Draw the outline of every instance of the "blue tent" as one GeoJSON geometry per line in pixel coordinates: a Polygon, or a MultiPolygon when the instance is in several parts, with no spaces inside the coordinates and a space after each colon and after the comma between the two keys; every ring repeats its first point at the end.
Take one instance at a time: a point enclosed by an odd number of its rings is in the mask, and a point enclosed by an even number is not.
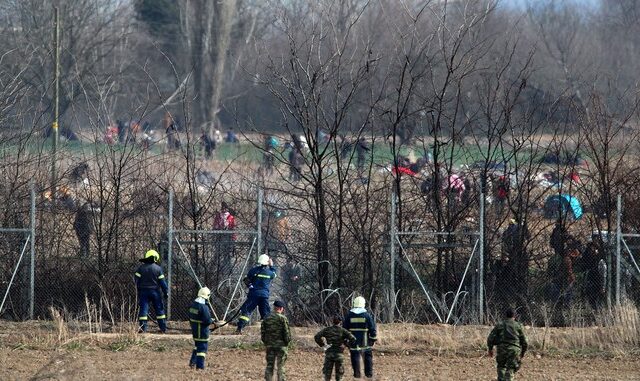
{"type": "Polygon", "coordinates": [[[547,198],[544,205],[544,214],[546,218],[555,219],[565,216],[570,210],[572,212],[574,219],[579,219],[583,216],[583,211],[579,200],[575,197],[565,194],[560,195],[552,195],[547,198]],[[559,212],[563,213],[559,216],[559,212]]]}

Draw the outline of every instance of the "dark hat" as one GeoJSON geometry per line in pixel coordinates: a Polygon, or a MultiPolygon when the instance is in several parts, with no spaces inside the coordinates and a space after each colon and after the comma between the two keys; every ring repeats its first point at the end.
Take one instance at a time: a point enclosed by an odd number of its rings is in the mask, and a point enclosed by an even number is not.
{"type": "Polygon", "coordinates": [[[516,314],[515,310],[513,308],[509,307],[505,309],[504,314],[505,318],[514,318],[516,314]]]}
{"type": "Polygon", "coordinates": [[[332,321],[334,325],[339,324],[343,321],[343,317],[341,315],[337,314],[332,317],[332,321]]]}
{"type": "Polygon", "coordinates": [[[279,308],[284,308],[286,307],[285,303],[279,300],[277,300],[273,303],[274,307],[279,308]]]}

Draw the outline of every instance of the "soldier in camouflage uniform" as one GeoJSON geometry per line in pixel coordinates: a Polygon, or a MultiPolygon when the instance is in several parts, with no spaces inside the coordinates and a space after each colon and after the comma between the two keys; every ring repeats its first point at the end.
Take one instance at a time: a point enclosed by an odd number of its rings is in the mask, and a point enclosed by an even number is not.
{"type": "Polygon", "coordinates": [[[355,336],[345,329],[341,327],[342,317],[336,314],[332,319],[333,326],[325,328],[316,334],[314,338],[316,343],[320,346],[324,346],[323,337],[329,346],[325,352],[325,359],[323,367],[324,381],[330,381],[333,368],[335,367],[335,377],[336,381],[340,381],[344,373],[344,362],[343,349],[344,345],[351,345],[355,344],[356,340],[355,336]]]}
{"type": "Polygon", "coordinates": [[[497,345],[497,353],[496,357],[497,367],[498,381],[510,381],[514,379],[515,372],[519,369],[522,358],[526,352],[528,346],[526,338],[521,324],[515,320],[515,314],[514,310],[509,308],[505,312],[505,320],[497,324],[491,332],[487,339],[488,355],[493,357],[493,347],[497,345]]]}
{"type": "Polygon", "coordinates": [[[291,342],[291,336],[287,317],[283,315],[285,304],[278,300],[273,303],[275,312],[263,320],[261,328],[261,338],[266,348],[266,360],[265,381],[271,381],[273,378],[274,366],[277,360],[277,381],[286,381],[285,370],[284,369],[287,357],[289,343],[291,342]]]}

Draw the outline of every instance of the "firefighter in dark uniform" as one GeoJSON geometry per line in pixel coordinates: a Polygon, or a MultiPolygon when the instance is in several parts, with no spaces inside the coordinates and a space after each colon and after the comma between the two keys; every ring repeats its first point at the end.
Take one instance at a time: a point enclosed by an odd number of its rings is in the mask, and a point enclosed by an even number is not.
{"type": "Polygon", "coordinates": [[[139,266],[135,273],[135,277],[138,295],[139,305],[139,314],[140,332],[146,332],[149,309],[149,305],[153,304],[155,310],[157,322],[161,332],[165,333],[167,328],[166,325],[166,317],[163,303],[162,294],[166,299],[168,292],[168,286],[162,268],[157,264],[160,258],[158,253],[154,250],[150,250],[146,252],[144,259],[139,259],[143,264],[139,266]]]}
{"type": "Polygon", "coordinates": [[[268,255],[263,254],[258,257],[258,265],[250,270],[245,278],[245,282],[249,289],[247,298],[241,308],[241,314],[238,321],[236,334],[241,334],[243,328],[249,323],[251,314],[257,306],[262,320],[265,319],[271,312],[269,304],[270,287],[272,282],[276,277],[276,269],[268,255]]]}
{"type": "Polygon", "coordinates": [[[375,321],[365,308],[366,301],[362,296],[354,298],[352,305],[353,307],[345,317],[343,327],[348,330],[355,336],[356,340],[350,347],[350,352],[351,362],[354,374],[354,378],[361,378],[361,372],[360,362],[362,357],[364,360],[364,370],[365,376],[369,378],[373,377],[373,364],[372,347],[375,343],[377,339],[376,335],[377,333],[375,321]]]}
{"type": "Polygon", "coordinates": [[[198,292],[197,298],[193,301],[188,311],[189,318],[192,334],[194,341],[194,347],[189,364],[190,368],[205,369],[205,360],[208,348],[208,344],[210,331],[209,326],[214,323],[209,310],[207,303],[211,293],[208,287],[203,287],[198,292]]]}

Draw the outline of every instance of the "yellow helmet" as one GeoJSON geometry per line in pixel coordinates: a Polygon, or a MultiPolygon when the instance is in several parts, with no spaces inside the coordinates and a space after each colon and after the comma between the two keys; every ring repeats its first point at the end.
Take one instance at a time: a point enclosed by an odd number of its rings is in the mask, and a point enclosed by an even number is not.
{"type": "Polygon", "coordinates": [[[144,257],[145,259],[150,258],[152,257],[156,263],[160,261],[160,257],[157,251],[156,251],[152,249],[146,252],[144,257]]]}

